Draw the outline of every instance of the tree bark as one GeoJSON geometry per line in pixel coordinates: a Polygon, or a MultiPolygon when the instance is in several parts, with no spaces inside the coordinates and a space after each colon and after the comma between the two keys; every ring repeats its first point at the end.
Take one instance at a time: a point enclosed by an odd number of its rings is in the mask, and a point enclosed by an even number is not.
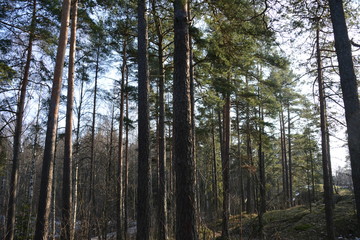
{"type": "Polygon", "coordinates": [[[332,23],[334,31],[335,45],[339,66],[341,85],[345,109],[345,114],[347,126],[349,151],[352,171],[352,176],[354,189],[358,221],[360,225],[360,147],[360,130],[359,126],[360,112],[360,108],[357,82],[354,70],[354,66],[352,60],[351,45],[348,34],[343,7],[342,0],[329,0],[329,3],[332,23]]]}
{"type": "Polygon", "coordinates": [[[72,157],[73,151],[72,144],[73,112],[74,90],[75,57],[76,51],[76,38],[77,16],[77,10],[78,4],[77,0],[73,0],[71,13],[72,15],[70,43],[69,63],[68,76],[67,103],[66,115],[65,138],[64,154],[63,171],[63,187],[62,192],[63,196],[62,218],[61,224],[61,239],[67,240],[71,240],[72,223],[71,219],[72,213],[72,183],[71,179],[72,175],[72,157]]]}
{"type": "Polygon", "coordinates": [[[67,29],[69,23],[70,7],[70,0],[64,0],[62,6],[61,26],[56,61],[51,97],[48,118],[44,152],[41,182],[38,208],[36,226],[34,240],[40,240],[47,239],[48,233],[48,222],[50,210],[52,186],[53,174],[54,156],[56,132],[61,88],[62,80],[62,75],[68,34],[67,29]]]}
{"type": "Polygon", "coordinates": [[[317,62],[317,75],[319,94],[320,110],[321,132],[322,161],[323,170],[324,188],[324,197],[325,207],[326,223],[327,235],[328,239],[335,239],[334,231],[333,214],[333,196],[332,187],[330,179],[332,177],[329,172],[329,165],[330,159],[329,157],[330,155],[328,151],[329,150],[328,146],[327,129],[327,124],[325,103],[324,84],[323,85],[322,70],[321,58],[320,45],[320,30],[317,26],[316,35],[316,40],[317,62]]]}
{"type": "Polygon", "coordinates": [[[36,17],[36,0],[33,0],[32,19],[31,19],[29,39],[28,47],[23,79],[22,78],[21,85],[20,94],[17,105],[16,120],[13,148],[12,170],[11,173],[10,188],[8,205],[7,222],[5,237],[6,240],[13,240],[14,238],[15,224],[16,206],[17,190],[18,192],[19,159],[21,144],[21,140],[23,121],[23,116],[25,105],[26,91],[28,84],[32,52],[33,42],[35,37],[36,17]]]}
{"type": "Polygon", "coordinates": [[[150,135],[149,116],[149,83],[148,60],[148,31],[147,27],[146,4],[146,0],[138,0],[138,142],[139,146],[138,161],[138,188],[137,221],[137,233],[136,240],[148,240],[150,237],[150,169],[149,150],[150,135]]]}
{"type": "Polygon", "coordinates": [[[174,86],[173,90],[174,108],[174,151],[176,179],[176,240],[194,240],[198,239],[197,231],[196,216],[195,183],[195,166],[192,149],[192,127],[190,83],[190,67],[189,44],[188,5],[186,0],[174,0],[174,43],[175,47],[174,56],[174,86]]]}

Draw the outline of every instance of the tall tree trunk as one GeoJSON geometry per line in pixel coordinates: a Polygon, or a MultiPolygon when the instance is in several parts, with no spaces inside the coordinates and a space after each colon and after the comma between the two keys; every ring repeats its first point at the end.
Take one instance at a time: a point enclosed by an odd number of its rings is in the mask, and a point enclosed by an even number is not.
{"type": "Polygon", "coordinates": [[[240,116],[239,109],[239,103],[237,103],[236,106],[236,124],[237,142],[238,140],[237,147],[237,153],[239,164],[239,171],[240,177],[239,175],[240,181],[239,180],[240,188],[240,194],[241,198],[240,207],[240,214],[241,216],[241,212],[244,211],[245,206],[244,185],[244,180],[243,171],[242,167],[243,163],[241,155],[241,146],[240,127],[240,123],[239,114],[240,116]]]}
{"type": "Polygon", "coordinates": [[[359,126],[360,112],[360,108],[357,82],[354,70],[354,67],[352,59],[351,47],[346,24],[343,7],[342,0],[329,0],[330,11],[334,31],[335,45],[339,66],[341,85],[345,109],[345,114],[347,126],[349,151],[352,171],[352,176],[354,189],[358,221],[360,225],[360,130],[359,126]]]}
{"type": "Polygon", "coordinates": [[[191,110],[190,81],[190,67],[189,44],[188,7],[187,0],[174,0],[174,43],[175,47],[174,56],[174,92],[173,96],[174,102],[174,151],[176,179],[176,240],[193,240],[198,239],[196,219],[195,179],[195,166],[192,149],[192,127],[191,110]]]}
{"type": "Polygon", "coordinates": [[[264,238],[263,231],[263,215],[266,211],[266,191],[265,166],[265,162],[263,148],[263,143],[262,138],[264,130],[263,124],[264,118],[264,113],[263,109],[260,105],[259,108],[259,121],[260,119],[259,128],[259,147],[258,151],[259,163],[259,177],[260,197],[259,220],[260,232],[260,238],[262,239],[264,238]]]}
{"type": "Polygon", "coordinates": [[[75,168],[73,179],[73,205],[72,203],[73,209],[72,211],[73,215],[72,217],[73,221],[73,226],[71,236],[72,239],[75,239],[75,228],[77,219],[78,201],[78,186],[79,168],[78,163],[79,159],[80,141],[80,127],[81,125],[82,107],[84,95],[84,80],[82,79],[81,81],[79,105],[77,109],[77,123],[76,132],[75,149],[75,153],[77,157],[76,161],[74,162],[75,168]]]}
{"type": "Polygon", "coordinates": [[[30,173],[29,188],[29,198],[28,202],[29,206],[29,212],[26,232],[26,236],[30,236],[32,232],[32,228],[33,224],[32,218],[34,193],[34,188],[36,176],[36,162],[38,158],[38,153],[39,147],[38,147],[40,127],[39,124],[39,120],[41,108],[41,102],[42,96],[41,98],[42,89],[40,89],[40,94],[38,100],[38,107],[36,116],[34,141],[32,150],[31,167],[30,173]]]}
{"type": "Polygon", "coordinates": [[[150,171],[149,147],[150,137],[149,114],[149,83],[148,60],[148,31],[147,27],[146,4],[146,0],[138,0],[138,141],[140,150],[138,154],[138,193],[137,216],[137,233],[136,240],[148,240],[150,237],[150,171]]]}
{"type": "Polygon", "coordinates": [[[57,136],[55,141],[54,160],[53,173],[52,188],[51,201],[52,199],[51,209],[51,213],[52,217],[51,222],[51,231],[50,238],[51,240],[55,240],[56,234],[56,156],[58,147],[57,144],[57,140],[58,136],[57,136]]]}
{"type": "Polygon", "coordinates": [[[229,179],[230,171],[229,167],[230,153],[230,97],[228,92],[225,98],[225,102],[223,110],[223,137],[222,141],[223,141],[222,164],[223,189],[223,198],[222,221],[222,239],[230,239],[229,230],[229,220],[230,198],[229,179]]]}
{"type": "MultiPolygon", "coordinates": [[[[129,237],[127,237],[128,221],[128,184],[129,160],[129,124],[131,123],[127,123],[125,127],[125,145],[124,166],[124,238],[125,240],[129,237]]],[[[126,95],[126,119],[130,120],[129,119],[129,93],[127,90],[126,95]]],[[[126,78],[126,89],[128,89],[128,73],[127,71],[126,78]]]]}
{"type": "Polygon", "coordinates": [[[166,214],[167,210],[166,201],[166,177],[165,173],[166,165],[166,160],[165,137],[165,114],[164,95],[165,91],[164,90],[164,84],[165,78],[164,74],[163,61],[162,49],[161,48],[161,52],[159,49],[159,62],[160,66],[159,70],[160,72],[159,87],[159,223],[159,239],[167,239],[167,218],[166,214]]]}
{"type": "Polygon", "coordinates": [[[236,106],[236,125],[237,143],[237,156],[239,163],[239,177],[240,191],[240,195],[241,201],[240,199],[240,204],[239,211],[240,215],[239,219],[240,223],[239,229],[240,227],[239,235],[239,239],[242,239],[242,210],[243,212],[245,206],[245,202],[243,178],[243,171],[242,167],[243,163],[242,164],[241,149],[241,144],[240,129],[239,108],[239,104],[237,101],[236,106]]]}
{"type": "Polygon", "coordinates": [[[124,39],[122,57],[123,59],[121,71],[121,78],[120,101],[120,107],[119,130],[119,139],[118,160],[117,183],[117,210],[116,214],[117,222],[117,240],[121,240],[123,235],[122,224],[122,195],[123,197],[122,190],[122,182],[123,160],[123,140],[124,118],[124,107],[125,85],[125,80],[127,73],[127,38],[124,39]]]}
{"type": "Polygon", "coordinates": [[[283,203],[286,209],[289,207],[289,193],[288,168],[288,164],[286,150],[286,143],[285,128],[285,124],[283,110],[282,107],[279,113],[280,122],[281,142],[282,165],[282,169],[283,189],[283,203]]]}
{"type": "Polygon", "coordinates": [[[12,167],[10,185],[10,191],[8,204],[7,223],[5,238],[7,240],[13,240],[14,238],[15,225],[16,205],[18,183],[19,161],[20,150],[21,144],[21,140],[23,121],[23,116],[25,104],[26,92],[28,82],[30,67],[32,52],[33,42],[35,37],[36,17],[36,0],[33,0],[33,4],[32,17],[30,27],[29,41],[27,51],[27,56],[25,65],[24,74],[21,84],[20,94],[17,105],[16,120],[14,139],[13,146],[13,152],[12,167]]]}
{"type": "Polygon", "coordinates": [[[93,98],[92,124],[91,129],[91,137],[90,160],[90,169],[89,178],[88,213],[89,219],[88,239],[91,239],[92,234],[92,230],[94,227],[96,220],[95,222],[96,211],[95,204],[96,206],[95,199],[95,168],[94,170],[95,164],[95,159],[96,155],[95,150],[95,137],[96,115],[97,96],[98,86],[99,63],[100,53],[100,44],[97,48],[96,52],[95,71],[95,77],[94,81],[95,81],[94,87],[93,98]]]}
{"type": "Polygon", "coordinates": [[[215,206],[214,212],[214,216],[213,214],[214,219],[216,219],[218,215],[217,216],[218,210],[218,190],[217,171],[216,150],[215,133],[215,125],[216,124],[212,123],[212,155],[213,159],[212,164],[212,188],[214,196],[213,195],[214,201],[214,208],[215,206]]]}
{"type": "Polygon", "coordinates": [[[291,127],[290,108],[290,104],[289,102],[287,107],[288,117],[288,163],[289,177],[288,182],[289,180],[289,200],[291,208],[294,204],[293,203],[293,187],[292,166],[292,157],[291,132],[291,127]]]}
{"type": "Polygon", "coordinates": [[[66,116],[65,137],[64,155],[63,170],[63,187],[62,191],[63,203],[62,211],[61,232],[61,239],[67,240],[71,240],[72,223],[71,219],[72,213],[72,183],[71,179],[72,175],[72,157],[73,151],[72,144],[73,112],[74,90],[75,57],[76,51],[76,38],[77,16],[77,10],[78,4],[77,0],[73,0],[72,5],[72,9],[71,13],[72,15],[70,45],[68,77],[67,102],[66,116]]]}
{"type": "Polygon", "coordinates": [[[324,200],[325,204],[326,226],[328,239],[335,239],[334,231],[333,214],[333,194],[332,187],[330,179],[333,176],[330,176],[329,171],[330,154],[328,152],[329,148],[328,147],[327,128],[326,110],[325,105],[325,100],[324,85],[322,75],[322,65],[320,47],[320,31],[319,26],[317,26],[316,35],[317,64],[317,76],[319,92],[320,111],[321,131],[322,158],[323,173],[324,185],[324,200]]]}
{"type": "Polygon", "coordinates": [[[60,97],[60,93],[62,81],[62,75],[68,34],[67,31],[67,27],[69,23],[70,7],[70,0],[64,0],[62,6],[61,26],[56,61],[50,105],[48,118],[44,152],[41,182],[38,208],[36,226],[34,240],[40,240],[47,239],[48,233],[48,222],[50,209],[53,174],[54,155],[56,132],[60,97]]]}
{"type": "Polygon", "coordinates": [[[159,240],[163,240],[167,239],[167,220],[166,191],[166,177],[165,173],[166,165],[165,132],[165,106],[164,93],[165,83],[164,60],[163,34],[162,31],[162,23],[157,13],[156,8],[155,0],[152,0],[152,7],[156,28],[156,32],[158,40],[158,66],[159,84],[158,82],[159,90],[159,96],[158,103],[159,107],[158,138],[158,146],[159,168],[159,178],[158,201],[158,215],[159,219],[158,230],[158,234],[159,240]]]}

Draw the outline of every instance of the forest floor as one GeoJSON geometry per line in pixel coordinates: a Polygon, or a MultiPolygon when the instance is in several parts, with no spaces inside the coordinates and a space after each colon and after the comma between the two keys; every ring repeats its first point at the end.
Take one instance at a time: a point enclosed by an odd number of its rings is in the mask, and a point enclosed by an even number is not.
{"type": "MultiPolygon", "coordinates": [[[[300,205],[284,210],[276,210],[265,213],[263,217],[263,229],[264,239],[279,240],[289,240],[293,239],[314,240],[326,239],[325,205],[321,201],[312,204],[311,212],[308,206],[300,205]]],[[[357,223],[354,198],[352,195],[344,194],[334,196],[335,203],[334,216],[335,234],[336,238],[344,240],[349,239],[356,239],[360,240],[360,228],[357,223]]],[[[259,220],[257,215],[253,215],[243,214],[240,222],[240,215],[231,216],[229,225],[230,229],[231,239],[259,239],[259,220]]],[[[200,239],[221,239],[221,219],[215,223],[209,224],[207,230],[200,231],[200,239]]]]}

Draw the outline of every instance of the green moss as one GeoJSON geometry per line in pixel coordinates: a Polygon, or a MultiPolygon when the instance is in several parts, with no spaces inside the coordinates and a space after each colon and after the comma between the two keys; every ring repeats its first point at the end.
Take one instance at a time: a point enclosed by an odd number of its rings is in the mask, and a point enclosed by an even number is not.
{"type": "Polygon", "coordinates": [[[298,231],[303,231],[308,230],[308,229],[313,227],[313,225],[308,223],[304,223],[302,224],[298,224],[294,226],[294,229],[298,231]]]}

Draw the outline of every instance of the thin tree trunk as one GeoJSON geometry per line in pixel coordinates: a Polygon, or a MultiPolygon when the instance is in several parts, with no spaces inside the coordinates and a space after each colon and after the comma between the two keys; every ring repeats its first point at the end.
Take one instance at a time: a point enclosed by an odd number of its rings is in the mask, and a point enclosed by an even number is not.
{"type": "Polygon", "coordinates": [[[14,138],[13,147],[13,153],[12,168],[10,184],[10,191],[8,204],[7,223],[5,238],[7,240],[13,240],[14,238],[15,225],[16,205],[18,183],[19,161],[20,150],[21,144],[21,140],[23,121],[23,115],[25,106],[26,92],[28,82],[30,67],[32,52],[33,42],[35,37],[36,17],[36,0],[33,0],[32,21],[31,19],[29,41],[28,45],[26,62],[25,66],[23,80],[22,78],[21,85],[20,94],[17,105],[16,122],[14,138]]]}
{"type": "Polygon", "coordinates": [[[265,170],[265,162],[263,150],[263,143],[262,139],[263,133],[263,128],[264,114],[263,109],[260,105],[259,108],[259,121],[260,119],[259,128],[259,147],[258,151],[259,159],[259,177],[260,183],[259,181],[260,193],[260,201],[259,216],[260,234],[260,238],[262,239],[264,238],[263,229],[263,215],[266,211],[266,190],[265,185],[266,187],[265,170]]]}
{"type": "Polygon", "coordinates": [[[29,203],[28,201],[29,207],[29,213],[26,232],[26,236],[30,236],[31,233],[33,229],[32,228],[33,223],[32,222],[33,203],[34,195],[34,189],[36,174],[36,161],[38,157],[38,143],[40,128],[39,123],[39,119],[41,108],[41,102],[42,96],[41,98],[42,89],[40,89],[40,94],[38,100],[38,108],[36,116],[35,129],[34,143],[33,144],[32,153],[31,168],[30,172],[29,189],[29,203]]]}
{"type": "Polygon", "coordinates": [[[76,135],[75,146],[77,158],[76,162],[74,162],[75,166],[74,176],[73,183],[73,205],[72,203],[73,209],[73,217],[72,215],[73,222],[73,226],[71,236],[72,239],[75,239],[75,230],[77,218],[78,198],[78,184],[79,168],[78,163],[79,159],[80,141],[80,136],[81,116],[84,93],[84,82],[85,81],[81,80],[80,95],[79,106],[77,110],[77,122],[76,135]]]}
{"type": "Polygon", "coordinates": [[[76,48],[76,38],[77,16],[77,8],[78,4],[77,0],[73,0],[72,5],[72,15],[70,45],[68,79],[67,102],[66,116],[65,139],[64,153],[63,172],[63,187],[62,191],[63,203],[62,211],[61,232],[61,239],[67,240],[71,240],[72,223],[71,219],[72,213],[72,183],[71,179],[72,173],[72,156],[73,152],[72,143],[72,133],[73,123],[72,119],[73,115],[74,87],[75,60],[76,48]]]}
{"type": "Polygon", "coordinates": [[[290,109],[290,103],[288,103],[288,141],[288,159],[289,181],[289,199],[291,208],[294,204],[293,203],[293,189],[292,184],[293,186],[292,168],[292,158],[291,133],[291,128],[290,109]]]}
{"type": "Polygon", "coordinates": [[[213,217],[216,219],[218,215],[217,216],[218,210],[218,192],[217,169],[216,152],[215,133],[215,125],[213,122],[212,127],[212,144],[213,154],[212,173],[212,181],[213,187],[212,185],[214,197],[213,195],[214,201],[215,209],[213,217]]]}
{"type": "Polygon", "coordinates": [[[43,162],[39,201],[38,208],[36,226],[34,240],[40,240],[47,239],[48,233],[48,222],[50,209],[53,175],[54,155],[55,143],[58,114],[60,97],[60,93],[62,81],[62,76],[67,40],[67,27],[69,23],[70,7],[70,0],[64,0],[62,6],[61,27],[58,48],[57,52],[55,69],[53,83],[48,119],[44,153],[43,162]]]}
{"type": "Polygon", "coordinates": [[[229,220],[230,198],[229,179],[230,171],[229,167],[230,155],[230,97],[228,92],[226,95],[225,102],[223,110],[223,142],[222,165],[223,189],[223,198],[222,221],[222,239],[230,239],[229,230],[229,220]]]}
{"type": "Polygon", "coordinates": [[[162,30],[162,23],[156,11],[155,0],[152,0],[152,7],[158,41],[158,66],[159,84],[158,82],[159,90],[159,97],[158,101],[159,109],[158,136],[159,177],[158,200],[158,217],[159,215],[158,234],[159,240],[167,239],[167,221],[166,190],[166,178],[165,171],[166,167],[165,130],[165,115],[164,86],[165,82],[164,61],[163,35],[162,30]]]}
{"type": "Polygon", "coordinates": [[[100,51],[100,44],[97,48],[96,52],[95,71],[95,80],[94,78],[95,84],[94,83],[93,102],[92,120],[91,133],[91,140],[90,159],[90,163],[89,184],[88,207],[89,224],[88,235],[88,239],[91,239],[92,234],[92,230],[96,224],[96,220],[94,216],[96,216],[96,210],[95,205],[96,207],[95,198],[95,169],[94,169],[96,153],[95,152],[95,137],[96,115],[97,96],[98,84],[99,65],[100,51]]]}
{"type": "MultiPolygon", "coordinates": [[[[128,176],[129,166],[128,162],[129,162],[128,156],[129,150],[129,124],[131,123],[127,123],[125,127],[125,145],[124,166],[124,238],[125,240],[129,237],[127,235],[128,223],[128,176]]],[[[130,120],[129,119],[129,93],[127,90],[126,95],[126,119],[130,120]]],[[[127,72],[126,79],[126,87],[128,90],[128,74],[127,72]]]]}
{"type": "Polygon", "coordinates": [[[173,96],[174,100],[174,151],[176,179],[176,239],[181,240],[185,239],[190,240],[198,240],[196,218],[195,180],[195,164],[193,156],[191,107],[190,82],[190,67],[189,44],[188,7],[187,0],[174,0],[174,43],[175,47],[174,56],[174,92],[173,96]]]}
{"type": "Polygon", "coordinates": [[[50,239],[55,240],[56,230],[56,163],[57,145],[57,136],[55,142],[54,159],[53,173],[52,188],[52,195],[51,200],[52,198],[51,211],[52,218],[51,221],[51,232],[50,239]]]}
{"type": "Polygon", "coordinates": [[[149,114],[149,83],[148,60],[148,31],[147,27],[146,4],[146,0],[138,0],[138,141],[139,145],[138,162],[138,193],[137,216],[137,233],[136,240],[146,240],[150,239],[150,161],[149,157],[150,151],[150,137],[149,114]]]}
{"type": "Polygon", "coordinates": [[[116,214],[117,222],[117,240],[121,240],[123,235],[122,226],[122,190],[122,182],[123,160],[123,140],[124,118],[124,104],[125,84],[125,80],[127,73],[127,66],[126,68],[127,60],[127,42],[126,37],[124,40],[122,57],[123,59],[121,71],[121,78],[120,101],[120,107],[119,130],[119,138],[118,161],[117,184],[117,210],[116,214]]]}
{"type": "Polygon", "coordinates": [[[325,97],[323,80],[322,75],[322,67],[320,47],[320,30],[317,26],[316,35],[316,39],[317,61],[317,71],[318,75],[317,76],[319,92],[320,111],[321,131],[322,158],[323,173],[324,185],[324,197],[325,207],[326,223],[327,235],[328,239],[335,239],[334,231],[333,214],[333,194],[330,179],[332,176],[329,175],[329,162],[330,162],[328,150],[329,150],[328,146],[327,129],[327,124],[325,102],[325,97]]]}

